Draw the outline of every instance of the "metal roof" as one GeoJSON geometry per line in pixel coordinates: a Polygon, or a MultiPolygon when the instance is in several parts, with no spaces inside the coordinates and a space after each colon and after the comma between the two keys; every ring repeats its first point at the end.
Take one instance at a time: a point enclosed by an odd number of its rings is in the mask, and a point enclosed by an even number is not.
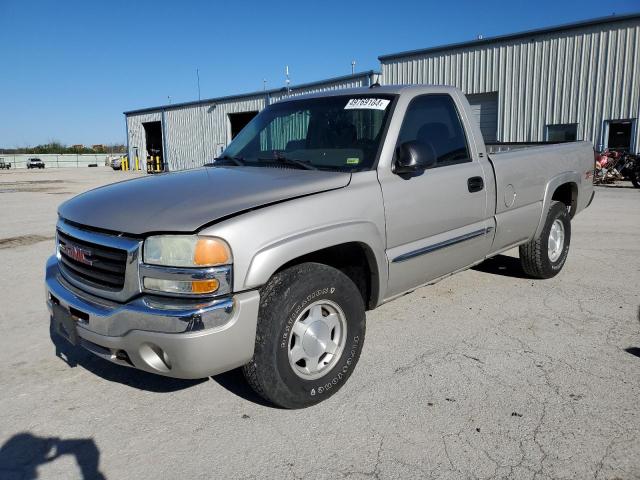
{"type": "Polygon", "coordinates": [[[486,38],[464,42],[448,44],[439,46],[413,50],[379,56],[378,59],[382,62],[388,60],[450,50],[513,40],[544,34],[570,30],[603,24],[612,23],[630,20],[640,19],[640,12],[622,15],[614,15],[577,22],[536,29],[486,38]]]}
{"type": "MultiPolygon", "coordinates": [[[[270,95],[270,94],[286,92],[286,87],[258,91],[246,93],[205,99],[179,103],[161,105],[161,106],[131,110],[123,112],[126,115],[163,111],[185,107],[208,104],[252,97],[270,95]]],[[[326,79],[297,85],[288,88],[292,92],[321,85],[343,81],[351,79],[356,79],[381,74],[373,70],[368,71],[362,72],[336,77],[326,79]]]]}
{"type": "Polygon", "coordinates": [[[363,95],[374,96],[378,94],[398,95],[407,90],[420,92],[431,93],[435,91],[439,93],[446,92],[450,92],[458,90],[456,87],[447,85],[423,84],[395,84],[393,85],[382,85],[374,87],[369,86],[365,87],[347,88],[310,93],[289,98],[282,101],[293,102],[300,100],[304,100],[321,97],[352,95],[363,95]]]}

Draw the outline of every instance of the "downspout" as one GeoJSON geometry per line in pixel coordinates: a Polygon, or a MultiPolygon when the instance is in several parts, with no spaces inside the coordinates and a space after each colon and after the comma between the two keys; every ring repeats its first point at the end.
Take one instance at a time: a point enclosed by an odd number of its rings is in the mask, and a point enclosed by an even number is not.
{"type": "Polygon", "coordinates": [[[161,114],[162,135],[163,153],[163,158],[165,169],[165,171],[171,171],[169,163],[169,153],[167,139],[166,113],[165,109],[162,109],[161,114]]]}
{"type": "Polygon", "coordinates": [[[129,141],[129,130],[128,117],[125,113],[125,119],[126,139],[126,151],[127,159],[131,158],[130,152],[129,141]]]}

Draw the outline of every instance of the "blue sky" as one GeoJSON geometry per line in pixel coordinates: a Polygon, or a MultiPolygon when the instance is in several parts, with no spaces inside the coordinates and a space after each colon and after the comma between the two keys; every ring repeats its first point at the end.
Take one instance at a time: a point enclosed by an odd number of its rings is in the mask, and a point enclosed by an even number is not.
{"type": "Polygon", "coordinates": [[[292,84],[302,83],[350,73],[352,59],[357,62],[356,71],[378,69],[377,55],[474,39],[480,34],[486,37],[609,15],[640,11],[640,1],[607,0],[502,2],[491,0],[477,1],[332,1],[148,1],[60,1],[0,0],[0,147],[19,147],[39,144],[54,139],[70,144],[125,142],[125,126],[123,110],[166,104],[170,95],[172,103],[197,99],[196,68],[200,71],[202,98],[260,90],[265,77],[269,88],[284,86],[284,65],[289,64],[292,84]]]}

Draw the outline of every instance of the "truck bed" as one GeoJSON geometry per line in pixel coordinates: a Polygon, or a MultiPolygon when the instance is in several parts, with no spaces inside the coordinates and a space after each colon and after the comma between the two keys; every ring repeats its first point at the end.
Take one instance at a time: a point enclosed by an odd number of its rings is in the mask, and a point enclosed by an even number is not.
{"type": "Polygon", "coordinates": [[[577,196],[571,212],[572,217],[587,206],[591,199],[593,190],[592,176],[594,161],[592,144],[585,142],[572,142],[547,145],[540,145],[504,152],[490,154],[489,158],[494,171],[496,195],[495,215],[496,219],[496,235],[492,250],[497,252],[532,238],[538,232],[543,215],[548,209],[555,187],[569,182],[575,186],[575,191],[568,194],[577,196]],[[549,196],[545,195],[547,190],[551,190],[549,196]]]}

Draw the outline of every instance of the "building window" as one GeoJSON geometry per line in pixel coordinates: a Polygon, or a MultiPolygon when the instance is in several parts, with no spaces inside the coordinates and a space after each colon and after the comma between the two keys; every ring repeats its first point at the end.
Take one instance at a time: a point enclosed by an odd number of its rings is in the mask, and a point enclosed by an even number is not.
{"type": "Polygon", "coordinates": [[[546,140],[550,142],[572,142],[577,140],[577,131],[578,123],[572,124],[562,124],[546,125],[546,140]]]}

